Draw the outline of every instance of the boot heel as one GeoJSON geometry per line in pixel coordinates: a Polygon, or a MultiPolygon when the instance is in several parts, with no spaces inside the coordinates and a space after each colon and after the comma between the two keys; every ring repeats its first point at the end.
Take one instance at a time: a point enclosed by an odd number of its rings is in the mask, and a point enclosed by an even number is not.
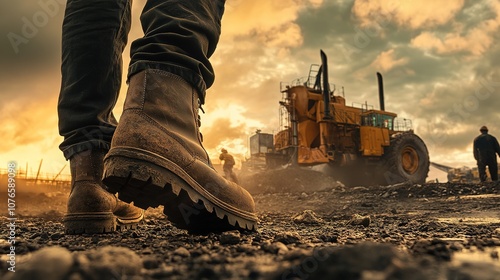
{"type": "Polygon", "coordinates": [[[114,215],[110,212],[111,213],[78,213],[66,214],[63,219],[63,223],[65,227],[66,234],[81,234],[85,233],[92,234],[108,233],[116,231],[116,223],[114,215]]]}

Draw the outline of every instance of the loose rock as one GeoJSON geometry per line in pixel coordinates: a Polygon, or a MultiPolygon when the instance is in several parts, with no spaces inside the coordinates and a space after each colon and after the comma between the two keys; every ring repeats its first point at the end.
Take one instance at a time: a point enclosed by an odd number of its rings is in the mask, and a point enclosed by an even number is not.
{"type": "Polygon", "coordinates": [[[26,279],[39,280],[45,280],[49,279],[54,280],[64,279],[70,272],[74,261],[71,253],[67,249],[60,247],[47,247],[39,250],[32,254],[25,257],[26,261],[17,261],[15,273],[8,273],[5,279],[12,280],[22,280],[26,279]]]}
{"type": "Polygon", "coordinates": [[[240,242],[241,238],[240,232],[236,230],[235,231],[231,231],[225,232],[221,234],[219,240],[221,244],[229,244],[227,245],[237,244],[240,242]]]}
{"type": "Polygon", "coordinates": [[[302,213],[298,214],[293,217],[293,222],[297,223],[310,224],[318,224],[323,223],[323,220],[316,215],[316,213],[311,210],[304,210],[302,213]]]}
{"type": "Polygon", "coordinates": [[[175,255],[183,257],[187,257],[186,258],[190,256],[190,253],[188,249],[187,251],[187,249],[183,247],[181,247],[177,248],[174,252],[174,256],[175,255]]]}
{"type": "Polygon", "coordinates": [[[370,216],[363,216],[358,214],[354,214],[348,224],[355,225],[364,225],[362,226],[367,227],[370,225],[371,221],[371,220],[370,216]]]}

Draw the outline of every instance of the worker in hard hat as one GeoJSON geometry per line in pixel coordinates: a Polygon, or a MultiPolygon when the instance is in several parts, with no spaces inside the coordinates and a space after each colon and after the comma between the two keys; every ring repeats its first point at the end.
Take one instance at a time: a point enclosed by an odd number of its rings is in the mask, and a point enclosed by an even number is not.
{"type": "Polygon", "coordinates": [[[488,133],[488,129],[486,126],[482,126],[480,129],[481,134],[474,139],[473,146],[473,153],[477,163],[479,175],[481,182],[485,182],[487,177],[486,172],[486,165],[488,168],[492,181],[498,181],[498,168],[496,155],[498,154],[500,157],[500,147],[499,143],[496,138],[488,133]]]}
{"type": "Polygon", "coordinates": [[[227,180],[234,181],[232,182],[238,183],[238,180],[233,170],[233,166],[235,165],[235,161],[233,155],[229,154],[227,150],[223,148],[219,157],[220,160],[224,162],[223,166],[224,176],[227,180]]]}

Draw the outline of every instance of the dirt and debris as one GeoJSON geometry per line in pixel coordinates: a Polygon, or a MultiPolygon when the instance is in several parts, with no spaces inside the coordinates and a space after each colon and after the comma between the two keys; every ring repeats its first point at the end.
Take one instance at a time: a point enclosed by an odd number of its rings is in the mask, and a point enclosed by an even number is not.
{"type": "Polygon", "coordinates": [[[323,220],[319,217],[318,217],[316,213],[315,213],[311,210],[304,210],[303,212],[296,215],[292,218],[295,223],[312,224],[319,224],[323,223],[323,220]]]}
{"type": "MultiPolygon", "coordinates": [[[[264,173],[244,181],[254,196],[260,220],[258,232],[233,231],[195,236],[177,228],[165,220],[160,208],[147,210],[144,222],[137,229],[107,234],[66,235],[60,218],[64,215],[67,192],[54,192],[49,194],[16,193],[16,215],[15,274],[8,270],[11,247],[6,238],[0,239],[0,278],[6,279],[366,279],[497,279],[500,272],[499,250],[500,246],[500,184],[491,182],[480,184],[401,184],[390,186],[346,187],[331,178],[309,171],[304,173],[280,171],[281,176],[264,173]]],[[[0,231],[4,238],[10,234],[9,227],[3,226],[0,231]]],[[[7,199],[1,199],[0,208],[7,209],[7,199]]],[[[9,219],[3,215],[1,224],[8,225],[9,219]]]]}

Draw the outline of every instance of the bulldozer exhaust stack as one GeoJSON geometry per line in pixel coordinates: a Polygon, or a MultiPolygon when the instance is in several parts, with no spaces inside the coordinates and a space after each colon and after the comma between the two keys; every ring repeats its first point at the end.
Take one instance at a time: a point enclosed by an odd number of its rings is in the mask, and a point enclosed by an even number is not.
{"type": "Polygon", "coordinates": [[[383,83],[383,79],[381,73],[377,72],[376,75],[377,75],[378,85],[379,96],[380,108],[381,111],[385,111],[384,91],[383,83]]]}
{"type": "Polygon", "coordinates": [[[326,54],[321,50],[320,52],[322,64],[321,69],[322,67],[322,71],[319,74],[321,73],[323,77],[323,88],[324,108],[324,115],[323,119],[326,120],[332,119],[330,112],[330,93],[328,73],[327,58],[326,54]]]}

